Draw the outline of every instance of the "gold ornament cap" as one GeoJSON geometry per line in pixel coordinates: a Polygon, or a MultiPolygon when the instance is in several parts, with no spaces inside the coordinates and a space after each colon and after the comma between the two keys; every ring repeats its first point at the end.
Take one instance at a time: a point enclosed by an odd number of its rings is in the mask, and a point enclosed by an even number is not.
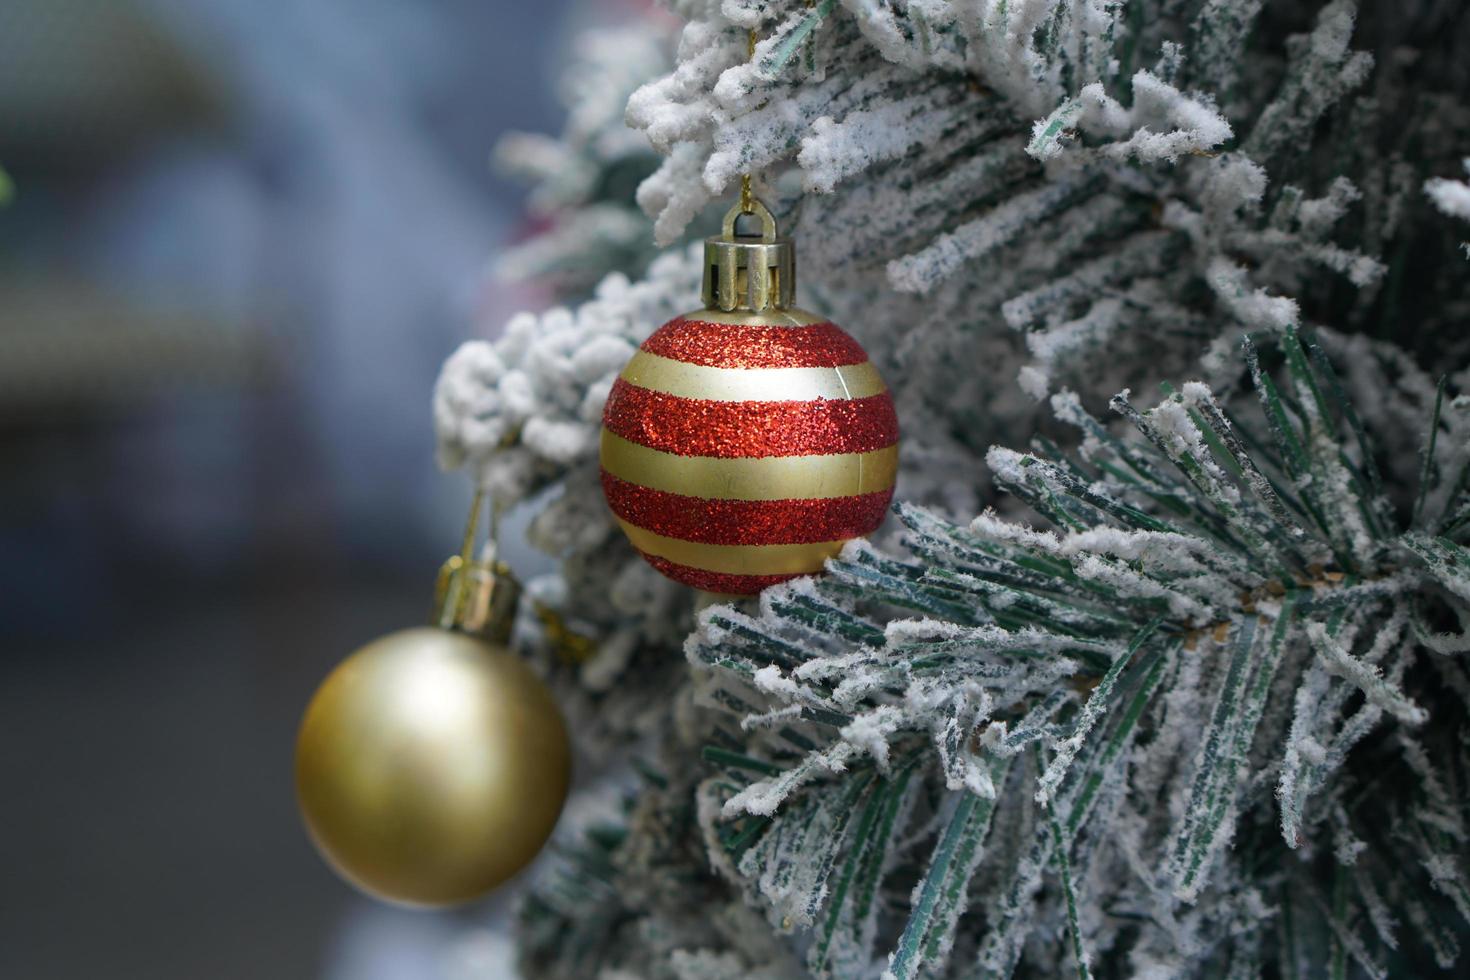
{"type": "Polygon", "coordinates": [[[477,488],[472,502],[461,552],[447,559],[441,566],[436,584],[432,621],[441,628],[461,631],[497,644],[509,644],[521,591],[521,585],[508,566],[497,558],[498,536],[498,511],[492,509],[490,536],[479,556],[475,556],[474,542],[484,493],[477,488]]]}
{"type": "Polygon", "coordinates": [[[787,309],[793,305],[795,293],[795,250],[791,239],[779,237],[775,218],[761,200],[751,197],[736,204],[725,214],[722,234],[705,239],[702,300],[706,308],[729,312],[736,310],[758,312],[770,309],[787,309]],[[736,224],[743,215],[759,219],[761,230],[759,235],[738,234],[736,224]]]}
{"type": "Polygon", "coordinates": [[[506,564],[493,557],[492,546],[479,558],[466,559],[463,555],[451,556],[441,567],[435,593],[434,622],[442,628],[459,630],[498,644],[509,644],[521,589],[520,583],[506,564]]]}

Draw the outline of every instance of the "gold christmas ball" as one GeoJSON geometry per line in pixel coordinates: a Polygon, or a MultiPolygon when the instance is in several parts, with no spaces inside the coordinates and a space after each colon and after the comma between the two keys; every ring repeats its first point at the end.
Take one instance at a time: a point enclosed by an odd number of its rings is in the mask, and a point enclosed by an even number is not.
{"type": "Polygon", "coordinates": [[[508,880],[533,860],[553,830],[569,789],[570,746],[561,713],[546,687],[521,659],[503,648],[462,633],[425,626],[397,632],[367,645],[336,667],[314,695],[301,726],[295,756],[298,802],[311,838],[324,858],[351,884],[378,898],[411,905],[448,905],[472,900],[508,880]]]}

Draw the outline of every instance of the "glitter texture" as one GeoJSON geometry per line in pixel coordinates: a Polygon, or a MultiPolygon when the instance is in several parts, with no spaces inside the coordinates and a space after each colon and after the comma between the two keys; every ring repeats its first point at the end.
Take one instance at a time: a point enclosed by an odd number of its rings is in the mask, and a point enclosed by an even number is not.
{"type": "Polygon", "coordinates": [[[869,359],[860,345],[834,324],[825,322],[804,326],[787,326],[713,323],[680,317],[659,328],[642,345],[642,350],[686,363],[729,368],[832,367],[863,363],[869,359]]]}
{"type": "Polygon", "coordinates": [[[684,398],[642,388],[620,379],[614,385],[605,408],[603,424],[620,437],[651,448],[686,456],[763,457],[865,452],[894,444],[898,438],[898,424],[891,397],[887,392],[865,398],[734,402],[684,398]]]}
{"type": "Polygon", "coordinates": [[[689,566],[671,562],[659,557],[639,552],[645,560],[663,575],[692,587],[715,593],[734,595],[756,595],[764,588],[801,576],[799,574],[753,575],[741,575],[711,572],[689,566]]]}
{"type": "Polygon", "coordinates": [[[899,433],[894,403],[860,345],[829,321],[805,325],[708,322],[695,314],[668,322],[643,343],[640,361],[614,383],[603,414],[602,483],[608,503],[641,555],[662,574],[698,589],[747,596],[773,584],[820,571],[822,559],[850,539],[871,533],[882,523],[893,494],[899,433]]]}
{"type": "Polygon", "coordinates": [[[893,494],[892,490],[846,497],[770,501],[708,500],[654,490],[624,481],[604,471],[602,475],[603,489],[611,509],[620,519],[664,536],[710,544],[735,545],[794,544],[853,538],[871,533],[882,523],[893,494]]]}

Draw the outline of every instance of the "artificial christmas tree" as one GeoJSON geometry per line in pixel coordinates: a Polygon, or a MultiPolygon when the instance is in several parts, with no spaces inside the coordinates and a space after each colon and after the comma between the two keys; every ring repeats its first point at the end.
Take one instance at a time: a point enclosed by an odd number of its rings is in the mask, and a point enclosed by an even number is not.
{"type": "Polygon", "coordinates": [[[595,636],[597,653],[557,682],[582,755],[628,777],[623,817],[580,832],[523,906],[522,965],[530,978],[1430,976],[1455,969],[1470,926],[1467,605],[1470,601],[1470,425],[1463,157],[1470,154],[1470,11],[1435,2],[860,0],[689,2],[671,68],[650,51],[652,23],[623,57],[605,42],[578,68],[575,122],[557,153],[507,151],[524,166],[541,158],[551,230],[516,253],[518,269],[579,270],[559,279],[574,307],[513,320],[498,341],[469,343],[447,362],[435,399],[441,454],[505,502],[531,501],[531,540],[561,560],[558,572],[528,586],[595,636]],[[704,267],[693,238],[729,203],[744,172],[802,245],[801,297],[852,332],[889,385],[905,435],[893,515],[873,539],[851,541],[820,578],[797,578],[748,601],[707,605],[639,560],[602,501],[598,431],[619,371],[658,325],[695,306],[704,267]],[[664,254],[652,260],[626,244],[627,211],[603,195],[652,161],[628,144],[612,99],[639,70],[652,73],[627,99],[626,120],[663,157],[636,192],[664,254]],[[582,297],[598,256],[609,275],[582,297]]]}

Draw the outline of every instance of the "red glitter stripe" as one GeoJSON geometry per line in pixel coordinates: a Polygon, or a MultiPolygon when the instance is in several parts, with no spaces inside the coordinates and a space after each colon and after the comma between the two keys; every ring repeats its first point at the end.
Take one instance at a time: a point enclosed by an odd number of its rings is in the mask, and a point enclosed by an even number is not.
{"type": "Polygon", "coordinates": [[[603,490],[613,513],[626,522],[667,537],[710,544],[729,545],[798,544],[847,539],[868,535],[882,524],[893,495],[892,489],[866,494],[835,498],[750,501],[698,498],[651,489],[631,483],[602,471],[603,490]]]}
{"type": "Polygon", "coordinates": [[[672,562],[659,557],[640,552],[644,558],[658,571],[668,577],[691,587],[715,593],[735,595],[755,595],[765,588],[809,573],[766,575],[740,575],[711,572],[672,562]]]}
{"type": "Polygon", "coordinates": [[[730,458],[751,458],[867,452],[893,445],[899,439],[898,422],[890,393],[886,392],[858,399],[818,399],[807,401],[722,401],[679,397],[633,385],[619,378],[609,394],[602,423],[613,433],[636,444],[679,455],[730,458]]]}
{"type": "Polygon", "coordinates": [[[832,367],[859,364],[869,359],[856,341],[834,324],[825,322],[804,326],[720,324],[679,317],[659,328],[641,345],[644,351],[686,363],[732,368],[832,367]]]}

